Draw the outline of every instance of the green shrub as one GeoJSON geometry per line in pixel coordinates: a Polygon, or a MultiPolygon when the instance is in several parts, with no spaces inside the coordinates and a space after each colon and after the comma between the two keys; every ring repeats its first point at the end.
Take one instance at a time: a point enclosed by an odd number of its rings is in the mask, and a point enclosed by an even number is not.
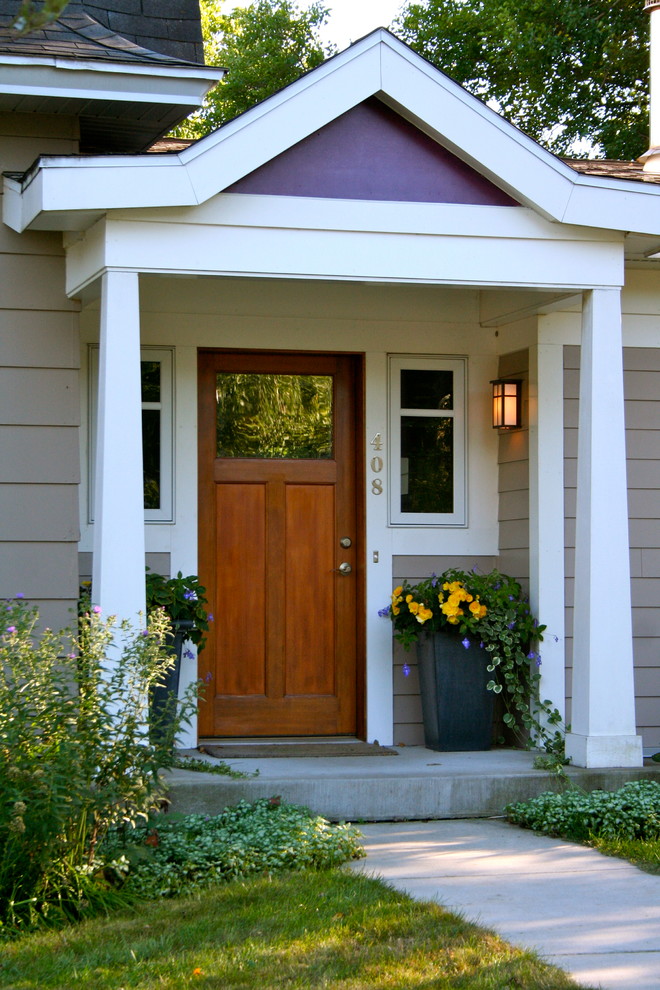
{"type": "Polygon", "coordinates": [[[305,808],[282,803],[279,798],[269,798],[249,804],[243,801],[214,817],[202,815],[162,816],[145,827],[116,829],[108,837],[103,851],[105,858],[116,863],[125,880],[125,890],[145,898],[182,895],[219,882],[261,873],[273,873],[284,870],[325,869],[365,855],[359,840],[359,831],[350,825],[332,824],[305,808]]]}
{"type": "MultiPolygon", "coordinates": [[[[77,916],[82,902],[101,894],[96,859],[98,845],[111,826],[145,820],[162,798],[163,786],[158,771],[172,762],[171,732],[158,734],[161,741],[150,742],[148,730],[148,699],[151,690],[174,661],[162,646],[169,627],[166,617],[159,613],[150,619],[148,628],[135,634],[125,624],[115,628],[94,609],[80,616],[77,631],[37,633],[38,611],[18,599],[4,603],[0,629],[0,923],[17,928],[41,916],[77,916]]],[[[192,691],[175,714],[172,731],[177,731],[195,709],[192,691]]]]}
{"type": "Polygon", "coordinates": [[[656,840],[660,838],[660,783],[648,779],[628,783],[616,791],[595,790],[589,793],[573,790],[558,794],[547,792],[527,802],[520,802],[506,806],[505,813],[510,822],[553,836],[583,841],[596,837],[626,840],[656,840]]]}

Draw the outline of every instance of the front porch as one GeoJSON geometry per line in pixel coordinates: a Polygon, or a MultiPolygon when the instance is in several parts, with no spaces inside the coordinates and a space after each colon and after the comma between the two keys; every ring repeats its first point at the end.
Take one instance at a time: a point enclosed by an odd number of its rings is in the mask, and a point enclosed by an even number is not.
{"type": "MultiPolygon", "coordinates": [[[[643,524],[629,542],[622,344],[657,351],[655,283],[636,286],[637,270],[624,276],[626,254],[636,265],[657,248],[660,202],[650,188],[632,197],[627,187],[578,175],[518,133],[384,32],[378,32],[180,154],[133,156],[124,160],[48,158],[28,180],[6,179],[5,220],[15,230],[67,229],[66,290],[81,303],[82,366],[89,370],[82,411],[81,553],[93,576],[93,599],[105,613],[134,620],[144,609],[144,564],[167,573],[199,574],[225,641],[201,654],[200,670],[213,720],[191,725],[185,745],[196,745],[199,734],[353,733],[383,742],[420,742],[419,692],[392,650],[391,628],[377,616],[399,579],[423,577],[451,566],[509,572],[528,585],[532,610],[545,626],[541,690],[572,726],[566,747],[575,762],[589,767],[640,767],[643,729],[650,752],[657,744],[657,516],[648,499],[635,498],[643,524]],[[268,457],[218,456],[218,378],[202,382],[199,355],[240,354],[240,375],[257,355],[353,357],[352,388],[335,383],[334,456],[308,458],[337,475],[309,479],[295,456],[272,458],[266,483],[254,465],[268,457]],[[513,372],[525,385],[523,428],[503,437],[493,431],[489,407],[492,380],[513,372]],[[631,545],[639,599],[652,615],[637,631],[642,644],[639,682],[648,702],[636,723],[630,591],[631,545]],[[428,483],[414,462],[427,437],[445,481],[428,483]],[[157,469],[158,498],[145,504],[144,450],[157,469]],[[333,697],[339,722],[318,721],[314,704],[333,697]],[[142,365],[160,368],[158,396],[143,388],[142,365]],[[159,419],[159,452],[143,438],[143,419],[159,419]],[[442,387],[434,398],[425,397],[420,382],[431,373],[442,387]],[[294,698],[311,698],[306,722],[291,713],[294,698]],[[372,121],[375,137],[355,151],[364,118],[372,121]],[[311,166],[307,185],[298,184],[300,147],[311,166]],[[411,479],[435,495],[412,505],[411,479]],[[580,346],[580,367],[565,367],[565,349],[580,346]],[[351,617],[350,637],[331,639],[346,614],[351,617]],[[336,676],[330,661],[350,654],[351,666],[336,676]],[[616,622],[605,613],[616,576],[616,622]],[[322,615],[327,636],[321,647],[314,637],[322,615]],[[308,489],[316,487],[326,509],[318,512],[308,489]],[[356,445],[338,446],[339,424],[356,445]],[[399,139],[410,168],[397,167],[399,139]],[[435,177],[433,189],[419,186],[428,169],[435,177]],[[627,230],[639,231],[641,240],[624,241],[627,230]],[[293,462],[291,478],[275,461],[293,462]],[[432,420],[446,420],[441,439],[432,420]],[[256,722],[257,704],[269,714],[256,722]]],[[[441,800],[427,792],[434,775],[408,768],[403,786],[423,792],[413,800],[393,795],[392,815],[436,814],[441,800]]],[[[647,409],[656,385],[642,379],[637,424],[658,434],[647,409]]],[[[367,770],[376,795],[402,773],[384,766],[367,770]]],[[[478,800],[471,810],[446,802],[446,814],[489,813],[499,801],[478,800]]],[[[366,782],[357,779],[355,805],[332,813],[364,816],[366,782]]],[[[642,465],[640,489],[657,489],[654,465],[642,465]]],[[[355,772],[332,762],[327,779],[350,780],[355,772]]],[[[652,434],[640,451],[647,460],[658,460],[652,434]]],[[[320,763],[314,761],[315,788],[325,786],[320,763]]],[[[183,673],[184,684],[197,678],[191,662],[183,673]]]]}
{"type": "MultiPolygon", "coordinates": [[[[287,802],[306,806],[331,820],[368,821],[416,820],[499,816],[507,803],[529,799],[548,790],[561,790],[565,785],[556,775],[533,769],[534,752],[509,749],[462,753],[434,752],[421,746],[395,747],[397,756],[228,759],[232,768],[247,773],[259,772],[258,776],[236,780],[226,777],[179,769],[169,772],[171,811],[177,813],[218,814],[226,805],[280,795],[287,802]]],[[[570,766],[565,769],[572,782],[585,790],[616,789],[631,779],[652,778],[660,780],[660,764],[637,768],[584,769],[570,766]]],[[[218,763],[195,750],[186,750],[182,754],[218,763]]]]}

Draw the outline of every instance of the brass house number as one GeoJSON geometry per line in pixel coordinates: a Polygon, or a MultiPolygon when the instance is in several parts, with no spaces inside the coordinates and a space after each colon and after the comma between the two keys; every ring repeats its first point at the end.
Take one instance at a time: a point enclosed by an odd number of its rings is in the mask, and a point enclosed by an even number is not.
{"type": "MultiPolygon", "coordinates": [[[[384,462],[382,456],[376,455],[370,459],[370,466],[372,471],[375,475],[379,475],[383,472],[384,462]]],[[[371,484],[371,493],[375,495],[381,495],[383,492],[383,483],[381,477],[373,477],[371,484]]],[[[370,444],[374,450],[381,451],[383,447],[382,435],[378,433],[371,439],[370,444]]]]}

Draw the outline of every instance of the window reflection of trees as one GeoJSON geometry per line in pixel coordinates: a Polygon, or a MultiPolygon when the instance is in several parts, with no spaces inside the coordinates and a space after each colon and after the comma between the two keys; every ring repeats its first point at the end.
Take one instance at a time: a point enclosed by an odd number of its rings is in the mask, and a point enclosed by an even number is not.
{"type": "Polygon", "coordinates": [[[402,491],[401,508],[403,512],[418,513],[450,513],[454,511],[453,430],[453,417],[424,417],[403,415],[401,425],[401,456],[407,463],[407,493],[402,491]]]}
{"type": "Polygon", "coordinates": [[[223,373],[216,374],[216,417],[217,457],[267,458],[272,459],[327,459],[332,457],[333,449],[333,380],[331,376],[248,373],[223,373]]]}

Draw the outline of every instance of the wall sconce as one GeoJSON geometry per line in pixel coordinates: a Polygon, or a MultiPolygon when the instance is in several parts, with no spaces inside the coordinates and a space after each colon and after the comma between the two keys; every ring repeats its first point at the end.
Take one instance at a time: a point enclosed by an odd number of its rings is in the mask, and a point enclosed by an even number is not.
{"type": "Polygon", "coordinates": [[[492,427],[498,429],[512,429],[521,427],[522,423],[521,412],[522,380],[498,379],[492,381],[492,427]]]}

